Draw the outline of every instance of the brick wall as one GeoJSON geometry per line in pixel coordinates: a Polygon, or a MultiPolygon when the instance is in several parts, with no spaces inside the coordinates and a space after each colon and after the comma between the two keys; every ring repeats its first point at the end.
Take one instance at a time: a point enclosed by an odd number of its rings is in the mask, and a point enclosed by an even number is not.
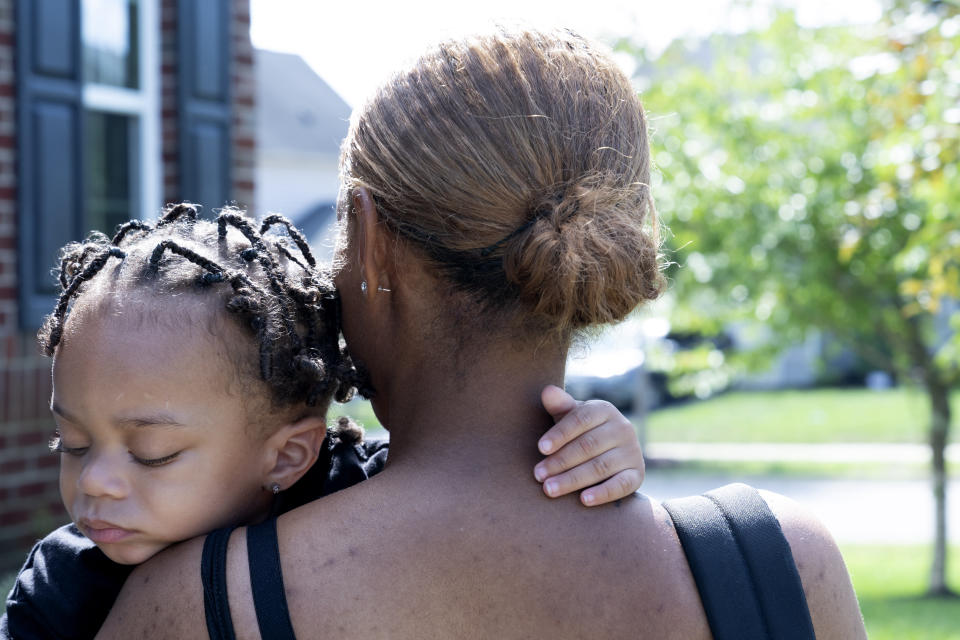
{"type": "Polygon", "coordinates": [[[17,307],[16,168],[14,41],[13,0],[0,0],[0,572],[16,568],[23,560],[24,553],[35,538],[66,521],[57,486],[57,457],[49,453],[46,444],[54,429],[48,407],[51,388],[50,361],[40,355],[33,333],[21,332],[18,327],[17,307]]]}
{"type": "Polygon", "coordinates": [[[164,203],[177,202],[182,200],[179,193],[179,177],[178,154],[179,146],[177,120],[177,90],[176,73],[178,56],[176,31],[177,21],[177,0],[160,0],[161,83],[161,146],[163,187],[161,191],[164,203]]]}
{"type": "Polygon", "coordinates": [[[249,210],[255,203],[254,193],[255,183],[254,178],[256,154],[255,143],[255,96],[256,86],[254,74],[254,62],[253,49],[250,37],[250,13],[249,0],[233,0],[233,12],[231,29],[232,51],[232,94],[233,112],[232,131],[233,175],[232,196],[239,206],[249,210]]]}
{"type": "Polygon", "coordinates": [[[12,332],[17,320],[15,283],[16,279],[15,190],[15,106],[14,55],[13,0],[0,0],[0,336],[12,332]]]}
{"type": "MultiPolygon", "coordinates": [[[[39,354],[33,334],[19,331],[17,313],[16,158],[13,0],[0,0],[0,576],[17,568],[35,539],[68,520],[59,499],[57,483],[57,457],[49,453],[46,445],[55,428],[48,408],[50,393],[50,361],[39,354]]],[[[253,56],[249,36],[249,0],[234,0],[232,17],[234,122],[233,141],[233,199],[243,206],[254,202],[253,170],[255,153],[253,56]]],[[[163,167],[162,193],[165,202],[179,201],[177,154],[176,0],[160,0],[161,148],[163,167]]]]}

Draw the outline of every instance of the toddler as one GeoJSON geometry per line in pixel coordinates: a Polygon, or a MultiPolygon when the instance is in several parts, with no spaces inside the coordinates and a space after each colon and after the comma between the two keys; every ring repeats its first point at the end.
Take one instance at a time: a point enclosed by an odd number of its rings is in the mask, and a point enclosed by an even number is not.
{"type": "MultiPolygon", "coordinates": [[[[344,418],[328,432],[325,415],[331,400],[346,402],[354,390],[373,395],[360,363],[352,362],[339,336],[338,300],[327,273],[318,266],[303,236],[282,216],[270,215],[256,228],[236,210],[224,210],[214,222],[198,219],[192,204],[170,207],[155,225],[133,220],[121,226],[112,241],[99,233],[63,249],[59,275],[62,294],[38,336],[48,355],[54,356],[52,409],[58,427],[51,447],[61,454],[60,491],[72,523],[50,534],[33,548],[7,600],[7,611],[0,623],[0,638],[83,638],[95,636],[130,570],[167,546],[230,525],[255,523],[363,480],[381,469],[386,460],[387,442],[363,442],[361,430],[344,418]]],[[[560,421],[540,442],[551,441],[551,456],[537,465],[535,474],[552,497],[606,480],[582,495],[588,505],[620,498],[638,487],[644,465],[631,426],[606,404],[580,405],[554,388],[544,394],[545,407],[560,421]],[[631,486],[608,480],[585,458],[620,448],[622,465],[608,471],[631,486]]]]}

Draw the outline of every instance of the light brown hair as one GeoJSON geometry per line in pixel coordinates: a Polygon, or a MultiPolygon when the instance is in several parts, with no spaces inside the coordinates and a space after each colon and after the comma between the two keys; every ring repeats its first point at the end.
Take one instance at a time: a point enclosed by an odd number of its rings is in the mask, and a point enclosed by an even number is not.
{"type": "Polygon", "coordinates": [[[621,320],[640,303],[658,296],[664,283],[658,266],[657,220],[650,192],[650,158],[645,117],[637,94],[615,63],[591,43],[570,32],[525,32],[497,34],[441,44],[421,57],[412,67],[393,76],[354,116],[341,155],[341,207],[349,206],[352,190],[366,186],[372,193],[382,220],[395,232],[423,252],[455,286],[488,311],[506,311],[566,335],[578,329],[621,320]]]}

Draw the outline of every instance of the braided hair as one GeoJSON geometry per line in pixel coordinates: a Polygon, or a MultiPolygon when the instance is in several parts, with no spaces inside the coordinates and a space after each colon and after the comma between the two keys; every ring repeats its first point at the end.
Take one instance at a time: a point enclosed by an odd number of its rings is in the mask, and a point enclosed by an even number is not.
{"type": "Polygon", "coordinates": [[[329,271],[319,267],[303,235],[282,215],[269,215],[257,229],[238,209],[225,208],[213,222],[197,218],[197,206],[186,203],[168,206],[154,225],[137,219],[120,225],[112,239],[95,231],[84,241],[67,244],[61,252],[59,279],[61,292],[53,312],[46,319],[37,336],[46,354],[53,355],[62,338],[64,323],[73,302],[91,288],[86,285],[108,271],[107,264],[117,263],[110,277],[125,287],[146,288],[166,294],[192,290],[222,297],[223,307],[243,325],[257,344],[259,377],[268,385],[275,406],[308,405],[325,407],[332,398],[345,403],[356,389],[367,397],[373,393],[351,361],[339,338],[339,303],[329,271]]]}

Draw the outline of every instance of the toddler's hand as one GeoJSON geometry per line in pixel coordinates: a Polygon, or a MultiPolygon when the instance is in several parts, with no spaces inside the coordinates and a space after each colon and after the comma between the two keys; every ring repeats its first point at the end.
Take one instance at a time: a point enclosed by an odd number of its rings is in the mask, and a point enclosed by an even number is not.
{"type": "Polygon", "coordinates": [[[580,494],[581,502],[587,506],[594,506],[618,500],[636,491],[644,479],[644,459],[634,427],[611,403],[597,400],[579,402],[557,386],[549,385],[542,390],[541,398],[545,408],[557,423],[541,437],[538,444],[539,450],[547,457],[535,466],[534,474],[548,496],[558,497],[589,486],[580,494]]]}

